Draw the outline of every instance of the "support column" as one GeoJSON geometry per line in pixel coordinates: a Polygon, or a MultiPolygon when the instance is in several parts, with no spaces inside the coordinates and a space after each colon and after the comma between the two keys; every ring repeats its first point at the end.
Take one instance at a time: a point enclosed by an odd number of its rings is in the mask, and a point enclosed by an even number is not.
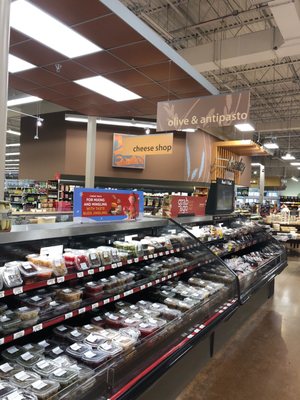
{"type": "Polygon", "coordinates": [[[260,168],[259,185],[259,204],[262,205],[263,203],[264,196],[265,178],[265,166],[261,164],[260,163],[260,168]]]}
{"type": "Polygon", "coordinates": [[[85,182],[85,188],[94,188],[95,184],[95,167],[96,145],[96,117],[92,117],[88,117],[87,131],[86,154],[86,159],[85,182]]]}
{"type": "Polygon", "coordinates": [[[9,24],[10,12],[10,0],[0,0],[0,200],[4,199],[5,170],[6,137],[7,121],[7,107],[8,85],[8,56],[9,50],[10,28],[9,24]]]}

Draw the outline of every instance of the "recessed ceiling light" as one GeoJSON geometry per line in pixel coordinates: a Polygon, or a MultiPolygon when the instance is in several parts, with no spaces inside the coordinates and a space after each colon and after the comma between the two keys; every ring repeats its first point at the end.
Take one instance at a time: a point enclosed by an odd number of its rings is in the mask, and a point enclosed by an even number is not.
{"type": "Polygon", "coordinates": [[[8,70],[10,73],[14,73],[24,71],[30,69],[37,67],[36,66],[22,59],[11,54],[9,54],[8,59],[8,70]]]}
{"type": "Polygon", "coordinates": [[[6,147],[19,147],[20,145],[20,143],[15,143],[11,144],[6,144],[6,147]]]}
{"type": "Polygon", "coordinates": [[[287,153],[281,157],[281,159],[286,160],[295,160],[295,156],[294,156],[289,153],[287,153]]]}
{"type": "Polygon", "coordinates": [[[101,76],[96,76],[94,77],[86,78],[74,81],[75,83],[91,90],[104,96],[112,99],[118,102],[132,100],[141,98],[142,97],[125,88],[101,76]]]}
{"type": "Polygon", "coordinates": [[[14,106],[25,104],[42,101],[42,99],[36,96],[28,96],[24,97],[10,100],[7,101],[7,107],[14,106]]]}
{"type": "Polygon", "coordinates": [[[16,131],[10,130],[10,129],[6,131],[8,133],[14,135],[21,136],[21,133],[16,131]]]}
{"type": "Polygon", "coordinates": [[[12,2],[11,7],[10,25],[15,29],[36,40],[56,51],[70,58],[78,57],[84,55],[94,53],[102,50],[102,49],[69,27],[32,4],[24,0],[19,0],[12,2]]]}
{"type": "Polygon", "coordinates": [[[234,125],[236,129],[238,129],[240,131],[244,132],[248,132],[255,131],[255,129],[251,124],[247,123],[241,123],[243,124],[238,124],[234,125]]]}

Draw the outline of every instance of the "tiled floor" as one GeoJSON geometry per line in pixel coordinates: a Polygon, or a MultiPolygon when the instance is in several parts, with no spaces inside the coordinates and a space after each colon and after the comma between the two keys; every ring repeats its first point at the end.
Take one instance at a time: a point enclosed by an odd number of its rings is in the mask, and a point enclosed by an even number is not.
{"type": "Polygon", "coordinates": [[[176,400],[300,400],[300,258],[293,258],[288,267],[276,280],[275,295],[246,323],[230,341],[221,352],[217,353],[210,363],[204,368],[176,400]]]}

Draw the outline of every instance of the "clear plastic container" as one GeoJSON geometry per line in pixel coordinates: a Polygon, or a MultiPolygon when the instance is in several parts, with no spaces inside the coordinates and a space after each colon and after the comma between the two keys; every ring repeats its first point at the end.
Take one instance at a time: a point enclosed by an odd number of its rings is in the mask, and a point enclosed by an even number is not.
{"type": "Polygon", "coordinates": [[[19,263],[15,262],[11,262],[4,265],[4,267],[2,271],[2,275],[4,286],[8,288],[11,288],[24,285],[23,284],[23,280],[22,278],[18,267],[19,263]]]}
{"type": "Polygon", "coordinates": [[[44,351],[51,346],[51,342],[46,340],[43,340],[39,342],[38,341],[38,345],[44,349],[44,351]]]}
{"type": "Polygon", "coordinates": [[[15,345],[12,346],[7,348],[3,351],[2,351],[1,355],[5,360],[15,362],[18,357],[25,352],[23,348],[19,346],[15,345]]]}
{"type": "Polygon", "coordinates": [[[77,364],[76,360],[65,355],[63,355],[58,357],[57,357],[53,359],[53,362],[58,366],[56,367],[63,368],[67,368],[72,367],[72,366],[77,364]]]}
{"type": "Polygon", "coordinates": [[[8,308],[7,304],[3,303],[0,303],[0,315],[2,315],[8,308]]]}
{"type": "Polygon", "coordinates": [[[112,329],[104,329],[99,332],[99,333],[101,336],[108,340],[113,340],[117,337],[119,336],[119,331],[112,329]]]}
{"type": "Polygon", "coordinates": [[[57,296],[61,301],[68,302],[73,302],[80,301],[82,296],[82,292],[83,291],[74,289],[68,288],[60,290],[57,294],[57,296]]]}
{"type": "Polygon", "coordinates": [[[96,316],[92,318],[91,323],[99,327],[104,327],[105,323],[105,319],[101,316],[96,316]]]}
{"type": "Polygon", "coordinates": [[[114,341],[107,341],[103,343],[98,346],[98,350],[102,351],[105,355],[106,353],[108,357],[113,357],[117,355],[122,353],[123,349],[123,347],[119,344],[117,343],[117,339],[114,341]]]}
{"type": "Polygon", "coordinates": [[[40,295],[36,295],[34,296],[33,296],[22,299],[22,303],[30,307],[36,307],[41,308],[48,307],[52,299],[50,296],[40,295]]]}
{"type": "Polygon", "coordinates": [[[57,365],[50,359],[43,359],[38,362],[32,367],[32,370],[38,374],[42,377],[48,377],[56,368],[57,370],[57,365]]]}
{"type": "Polygon", "coordinates": [[[127,335],[121,335],[115,339],[115,342],[120,346],[121,346],[124,351],[127,351],[133,349],[137,342],[137,339],[135,339],[127,335]]]}
{"type": "Polygon", "coordinates": [[[24,368],[18,364],[9,362],[6,362],[0,365],[0,379],[8,380],[9,378],[15,374],[24,370],[24,368]]]}
{"type": "Polygon", "coordinates": [[[34,372],[28,371],[22,371],[17,373],[10,378],[10,382],[14,385],[20,388],[22,388],[24,389],[31,385],[35,381],[40,379],[40,376],[34,372]]]}
{"type": "Polygon", "coordinates": [[[12,393],[15,389],[15,388],[11,383],[3,381],[1,381],[0,384],[0,397],[1,399],[6,396],[12,393]]]}
{"type": "Polygon", "coordinates": [[[37,306],[36,308],[24,306],[23,307],[17,308],[15,311],[16,315],[23,321],[31,320],[34,319],[38,318],[40,309],[37,306]]]}
{"type": "Polygon", "coordinates": [[[97,348],[100,344],[105,342],[107,340],[102,336],[100,334],[101,332],[98,333],[94,332],[92,333],[91,333],[85,338],[84,343],[92,347],[93,348],[97,348]]]}
{"type": "Polygon", "coordinates": [[[87,336],[87,334],[76,328],[74,328],[74,329],[68,332],[65,337],[67,340],[73,343],[80,341],[83,341],[87,336]]]}
{"type": "Polygon", "coordinates": [[[112,253],[111,252],[111,247],[101,246],[96,249],[98,254],[99,254],[102,265],[108,265],[112,263],[113,261],[112,253]]]}
{"type": "Polygon", "coordinates": [[[34,365],[41,360],[41,355],[36,353],[32,353],[28,351],[19,356],[16,361],[17,361],[17,363],[25,368],[29,368],[30,369],[34,365]]]}
{"type": "Polygon", "coordinates": [[[112,328],[117,329],[121,327],[122,327],[122,320],[123,318],[121,316],[114,313],[113,313],[107,312],[109,313],[105,313],[104,316],[107,326],[111,327],[112,328]]]}
{"type": "Polygon", "coordinates": [[[101,265],[101,261],[96,249],[89,249],[87,253],[88,255],[90,265],[92,268],[95,267],[99,267],[101,265]]]}
{"type": "Polygon", "coordinates": [[[84,287],[85,287],[85,291],[86,295],[91,296],[89,295],[93,296],[101,294],[103,291],[103,286],[101,283],[93,282],[90,282],[86,283],[84,287]]]}
{"type": "MultiPolygon", "coordinates": [[[[91,379],[94,375],[94,370],[90,368],[83,364],[78,364],[73,366],[70,368],[76,372],[77,372],[79,381],[81,383],[85,382],[87,380],[91,379]]],[[[94,380],[93,380],[94,382],[96,381],[94,380]]]]}
{"type": "Polygon", "coordinates": [[[75,343],[74,343],[66,349],[66,354],[76,359],[81,360],[83,354],[90,350],[92,350],[92,347],[89,345],[77,342],[75,343]]]}
{"type": "Polygon", "coordinates": [[[58,368],[52,372],[49,377],[50,379],[51,380],[58,383],[62,389],[70,385],[77,380],[78,377],[78,373],[74,370],[70,368],[66,369],[67,368],[58,368]]]}
{"type": "Polygon", "coordinates": [[[54,335],[63,340],[65,340],[67,334],[73,330],[75,328],[67,325],[62,325],[56,326],[53,330],[54,335]]]}
{"type": "Polygon", "coordinates": [[[43,354],[45,350],[43,346],[39,344],[33,343],[29,343],[27,344],[22,346],[24,352],[29,352],[38,354],[42,355],[43,354]]]}
{"type": "Polygon", "coordinates": [[[75,260],[74,267],[78,270],[82,271],[86,270],[90,268],[90,263],[88,255],[85,251],[78,251],[78,252],[75,256],[75,260]]]}
{"type": "Polygon", "coordinates": [[[144,337],[154,333],[158,328],[159,327],[155,324],[152,324],[148,322],[143,322],[139,324],[137,328],[140,330],[142,337],[144,337]]]}
{"type": "Polygon", "coordinates": [[[28,262],[20,262],[18,266],[18,268],[24,281],[28,282],[28,280],[32,280],[33,278],[37,277],[38,273],[37,269],[32,263],[28,262]]]}
{"type": "Polygon", "coordinates": [[[32,383],[27,389],[31,392],[36,395],[39,400],[46,400],[53,399],[53,397],[58,391],[60,387],[60,383],[51,380],[45,379],[41,379],[43,380],[38,380],[32,383]]]}
{"type": "Polygon", "coordinates": [[[87,352],[83,354],[82,358],[82,362],[93,368],[95,368],[104,362],[108,359],[108,357],[107,353],[105,353],[96,349],[92,349],[94,350],[87,351],[87,352]]]}
{"type": "Polygon", "coordinates": [[[16,313],[10,312],[6,312],[0,316],[0,332],[4,335],[17,331],[20,327],[22,323],[21,319],[17,317],[16,313]]]}
{"type": "Polygon", "coordinates": [[[45,350],[45,354],[50,357],[54,359],[64,354],[65,352],[65,346],[56,344],[58,345],[53,344],[52,347],[45,350]]]}
{"type": "Polygon", "coordinates": [[[120,334],[122,335],[126,335],[136,340],[138,340],[141,335],[141,333],[139,329],[132,327],[128,327],[124,328],[121,328],[119,331],[120,334]]]}
{"type": "Polygon", "coordinates": [[[53,317],[57,315],[63,314],[69,310],[69,306],[66,303],[54,300],[49,303],[49,306],[40,310],[40,317],[43,318],[48,319],[53,317]]]}
{"type": "Polygon", "coordinates": [[[24,392],[23,390],[14,388],[14,391],[7,395],[8,396],[1,397],[1,400],[38,400],[38,399],[34,394],[27,391],[25,390],[24,392]]]}

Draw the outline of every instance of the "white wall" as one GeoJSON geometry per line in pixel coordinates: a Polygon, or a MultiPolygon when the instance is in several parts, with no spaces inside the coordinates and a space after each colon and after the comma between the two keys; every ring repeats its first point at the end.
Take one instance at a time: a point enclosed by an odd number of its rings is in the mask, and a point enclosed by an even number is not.
{"type": "Polygon", "coordinates": [[[300,181],[298,182],[296,182],[290,179],[288,179],[287,184],[287,188],[283,191],[281,193],[282,196],[296,196],[300,195],[300,181]]]}

